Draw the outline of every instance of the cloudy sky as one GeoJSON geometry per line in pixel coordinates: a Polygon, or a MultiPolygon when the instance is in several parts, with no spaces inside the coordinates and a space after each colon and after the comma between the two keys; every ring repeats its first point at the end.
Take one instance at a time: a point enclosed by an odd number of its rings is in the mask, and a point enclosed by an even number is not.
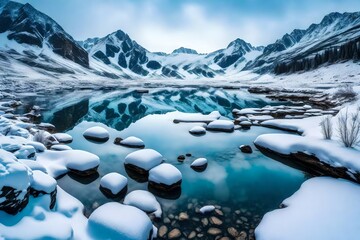
{"type": "Polygon", "coordinates": [[[255,45],[265,45],[274,41],[285,33],[297,28],[306,28],[312,23],[320,22],[324,15],[334,11],[344,12],[360,11],[360,0],[245,0],[55,0],[19,0],[23,3],[28,1],[39,10],[49,15],[56,21],[77,40],[82,40],[89,37],[104,36],[119,29],[124,31],[140,44],[151,51],[157,51],[170,52],[174,49],[182,46],[195,49],[199,52],[210,52],[227,46],[229,42],[237,38],[241,38],[255,45]]]}

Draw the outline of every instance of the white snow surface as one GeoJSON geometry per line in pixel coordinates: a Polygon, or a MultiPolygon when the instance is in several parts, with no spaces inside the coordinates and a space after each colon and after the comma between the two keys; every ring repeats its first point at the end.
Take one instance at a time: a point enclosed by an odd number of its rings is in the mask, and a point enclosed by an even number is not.
{"type": "Polygon", "coordinates": [[[151,181],[160,184],[164,184],[170,186],[182,180],[182,175],[180,171],[174,166],[170,164],[166,163],[163,163],[153,168],[149,171],[149,181],[151,181]]]}
{"type": "Polygon", "coordinates": [[[206,133],[206,129],[204,127],[200,126],[195,126],[193,127],[188,131],[192,134],[204,134],[206,133]]]}
{"type": "Polygon", "coordinates": [[[59,143],[70,142],[73,140],[72,136],[68,134],[64,133],[56,133],[52,135],[57,139],[59,143]]]}
{"type": "Polygon", "coordinates": [[[31,187],[36,190],[38,191],[42,191],[47,193],[51,193],[52,192],[56,189],[57,183],[55,179],[47,174],[43,172],[38,170],[35,170],[31,173],[33,173],[33,179],[32,177],[31,187]]]}
{"type": "Polygon", "coordinates": [[[150,233],[153,228],[153,226],[148,216],[142,211],[137,208],[130,206],[114,202],[110,202],[103,205],[98,208],[90,215],[89,219],[88,226],[91,230],[91,234],[94,239],[110,239],[133,240],[137,240],[148,239],[150,233]]]}
{"type": "Polygon", "coordinates": [[[161,206],[153,194],[147,191],[143,190],[136,190],[127,194],[124,200],[124,204],[139,208],[140,209],[147,213],[153,213],[157,218],[161,218],[162,212],[161,206]]]}
{"type": "Polygon", "coordinates": [[[139,167],[147,171],[148,171],[153,168],[160,164],[163,160],[163,156],[159,153],[156,151],[152,149],[143,149],[131,153],[126,156],[124,162],[126,164],[131,164],[135,166],[139,167]]]}
{"type": "Polygon", "coordinates": [[[128,179],[124,176],[118,173],[114,172],[110,173],[109,173],[102,177],[100,181],[100,185],[104,188],[109,190],[115,195],[119,193],[126,187],[128,183],[128,179]]]}
{"type": "Polygon", "coordinates": [[[30,184],[32,174],[30,169],[24,164],[19,162],[13,154],[4,150],[0,149],[0,190],[5,186],[11,187],[17,190],[21,190],[26,191],[30,184]]]}
{"type": "Polygon", "coordinates": [[[76,170],[83,171],[91,169],[98,166],[100,162],[99,157],[91,153],[85,151],[79,150],[55,151],[50,150],[46,150],[46,151],[37,155],[37,161],[42,164],[46,167],[47,171],[51,176],[55,178],[63,174],[67,173],[69,168],[76,170]]]}
{"type": "Polygon", "coordinates": [[[349,240],[355,240],[359,239],[360,233],[360,221],[357,220],[360,213],[360,185],[345,180],[326,177],[317,177],[306,181],[297,192],[283,202],[286,208],[275,210],[266,214],[255,231],[257,240],[332,240],[346,239],[349,240]]]}

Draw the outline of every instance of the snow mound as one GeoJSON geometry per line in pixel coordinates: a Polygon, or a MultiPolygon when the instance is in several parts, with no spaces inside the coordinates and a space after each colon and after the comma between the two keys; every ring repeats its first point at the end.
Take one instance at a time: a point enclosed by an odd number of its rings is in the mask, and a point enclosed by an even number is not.
{"type": "Polygon", "coordinates": [[[327,240],[350,239],[359,239],[360,233],[360,222],[356,220],[360,214],[360,186],[349,181],[327,177],[317,177],[306,181],[297,192],[287,199],[282,202],[285,208],[273,211],[266,214],[255,231],[257,240],[302,240],[306,239],[311,240],[325,239],[327,240]]]}
{"type": "Polygon", "coordinates": [[[21,146],[21,148],[13,154],[19,159],[31,159],[35,160],[36,158],[36,151],[34,147],[30,145],[24,145],[26,146],[21,146]]]}
{"type": "Polygon", "coordinates": [[[114,172],[107,174],[101,178],[100,182],[100,186],[105,189],[110,190],[113,195],[117,195],[118,194],[127,187],[128,181],[128,179],[124,176],[118,173],[114,172]]]}
{"type": "Polygon", "coordinates": [[[41,171],[37,170],[33,171],[33,178],[31,182],[31,188],[35,189],[34,190],[42,192],[49,193],[53,192],[56,188],[57,184],[56,180],[47,174],[41,171]]]}
{"type": "Polygon", "coordinates": [[[121,203],[111,202],[103,205],[98,208],[90,215],[88,225],[93,239],[110,239],[133,240],[139,240],[152,238],[153,225],[147,215],[142,211],[134,207],[120,204],[121,203]]]}
{"type": "Polygon", "coordinates": [[[26,145],[29,145],[35,148],[36,152],[43,152],[47,149],[46,148],[42,143],[38,142],[37,142],[29,141],[31,142],[27,142],[26,145]]]}
{"type": "Polygon", "coordinates": [[[191,163],[191,167],[194,168],[202,168],[206,167],[206,166],[208,162],[206,158],[199,158],[195,160],[191,163]]]}
{"type": "Polygon", "coordinates": [[[200,126],[195,126],[189,130],[189,133],[195,135],[201,135],[206,134],[206,129],[204,127],[200,126]]]}
{"type": "Polygon", "coordinates": [[[162,212],[161,207],[159,203],[153,194],[147,191],[143,190],[135,190],[126,195],[125,199],[124,200],[124,204],[136,207],[142,210],[147,213],[153,213],[157,218],[161,218],[162,212]]]}
{"type": "Polygon", "coordinates": [[[24,164],[32,170],[34,171],[37,170],[41,171],[45,173],[47,173],[47,171],[45,167],[40,163],[38,161],[23,159],[22,159],[18,161],[24,164]]]}
{"type": "Polygon", "coordinates": [[[144,148],[145,146],[144,142],[139,138],[132,136],[126,138],[121,141],[120,142],[121,145],[129,147],[138,148],[144,148]]]}
{"type": "Polygon", "coordinates": [[[79,150],[70,150],[66,151],[63,151],[64,155],[67,159],[66,167],[73,170],[82,171],[86,171],[90,169],[97,168],[100,162],[100,161],[99,157],[94,154],[85,151],[79,150]]]}
{"type": "Polygon", "coordinates": [[[88,129],[83,133],[83,136],[87,139],[102,142],[106,142],[109,138],[109,132],[104,128],[99,126],[95,126],[88,129]]]}
{"type": "Polygon", "coordinates": [[[54,144],[56,145],[52,145],[50,149],[54,151],[61,151],[72,150],[72,148],[70,146],[62,144],[54,144]]]}
{"type": "Polygon", "coordinates": [[[207,130],[218,131],[232,132],[234,129],[234,123],[232,121],[226,120],[217,120],[210,122],[207,126],[207,130]]]}
{"type": "Polygon", "coordinates": [[[182,175],[180,171],[174,166],[170,164],[166,163],[163,163],[153,168],[149,171],[149,181],[159,184],[162,184],[167,186],[171,186],[178,183],[182,181],[182,175]]]}
{"type": "Polygon", "coordinates": [[[208,205],[201,207],[199,211],[203,214],[211,212],[215,210],[215,206],[211,205],[208,205]]]}
{"type": "Polygon", "coordinates": [[[155,167],[160,164],[163,160],[163,156],[159,153],[156,151],[152,149],[143,149],[131,153],[126,156],[125,159],[124,163],[133,165],[146,171],[148,171],[154,167],[155,167]]]}
{"type": "Polygon", "coordinates": [[[57,139],[59,143],[71,143],[73,140],[72,136],[68,134],[64,133],[56,133],[52,135],[57,139]]]}

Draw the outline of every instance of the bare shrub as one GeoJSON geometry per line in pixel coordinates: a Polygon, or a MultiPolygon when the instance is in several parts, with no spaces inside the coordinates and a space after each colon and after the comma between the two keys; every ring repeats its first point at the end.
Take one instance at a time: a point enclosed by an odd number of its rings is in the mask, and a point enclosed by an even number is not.
{"type": "Polygon", "coordinates": [[[357,96],[357,94],[354,90],[352,86],[348,84],[347,84],[338,88],[338,90],[334,93],[334,97],[338,98],[342,98],[350,100],[355,100],[357,96]]]}
{"type": "Polygon", "coordinates": [[[323,135],[325,139],[330,140],[332,138],[333,132],[332,120],[332,116],[325,116],[320,123],[321,130],[323,135]]]}
{"type": "Polygon", "coordinates": [[[360,139],[360,113],[359,109],[354,113],[349,113],[347,108],[345,112],[346,113],[342,112],[340,113],[338,119],[338,130],[339,136],[342,142],[344,143],[345,147],[353,147],[359,143],[360,139]]]}

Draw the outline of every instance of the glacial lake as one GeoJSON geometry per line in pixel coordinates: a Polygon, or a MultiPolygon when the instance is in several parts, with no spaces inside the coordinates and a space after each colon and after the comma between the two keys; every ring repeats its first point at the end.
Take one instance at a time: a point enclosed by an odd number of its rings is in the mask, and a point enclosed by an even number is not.
{"type": "MultiPolygon", "coordinates": [[[[227,237],[226,228],[235,227],[239,232],[245,230],[249,236],[253,236],[253,230],[266,212],[276,209],[284,199],[292,195],[308,177],[302,172],[266,157],[253,146],[253,141],[261,134],[282,132],[277,130],[254,126],[249,130],[236,130],[232,133],[208,132],[203,136],[197,137],[187,133],[191,127],[201,125],[197,123],[182,123],[176,124],[172,122],[174,117],[172,111],[209,113],[216,110],[225,117],[232,118],[232,108],[258,107],[285,104],[281,102],[274,102],[259,95],[252,95],[243,90],[199,89],[170,89],[162,90],[150,89],[150,93],[131,90],[125,90],[106,92],[97,92],[85,91],[79,94],[61,94],[50,99],[44,95],[28,96],[22,100],[26,103],[20,111],[27,112],[26,106],[39,105],[44,109],[43,121],[54,123],[60,131],[64,131],[73,136],[72,148],[86,150],[99,156],[101,160],[97,175],[85,179],[69,174],[58,180],[59,186],[85,204],[85,212],[87,216],[100,205],[113,200],[106,197],[99,189],[100,178],[109,172],[118,172],[129,178],[128,192],[139,189],[147,190],[147,182],[142,182],[129,176],[124,167],[124,159],[128,153],[137,150],[116,145],[112,142],[117,137],[137,136],[143,140],[147,148],[151,148],[161,153],[168,162],[174,165],[182,172],[183,178],[181,192],[171,196],[161,196],[155,193],[163,211],[163,219],[154,221],[156,226],[167,225],[169,229],[177,227],[188,234],[197,228],[206,233],[211,224],[204,226],[200,220],[202,216],[196,211],[199,207],[210,204],[220,206],[223,216],[217,216],[223,223],[219,227],[227,237]],[[104,126],[110,133],[110,139],[105,143],[96,143],[85,140],[82,133],[91,126],[104,126]],[[200,157],[208,158],[208,166],[204,172],[197,172],[190,168],[191,161],[200,157]],[[251,145],[254,151],[251,155],[243,153],[238,149],[241,144],[251,145]],[[190,220],[181,223],[176,218],[181,212],[185,212],[190,216],[190,220]],[[182,163],[177,162],[177,157],[188,153],[192,154],[182,163]]],[[[121,202],[123,199],[114,199],[121,202]]],[[[213,239],[205,237],[202,239],[213,239]]]]}

